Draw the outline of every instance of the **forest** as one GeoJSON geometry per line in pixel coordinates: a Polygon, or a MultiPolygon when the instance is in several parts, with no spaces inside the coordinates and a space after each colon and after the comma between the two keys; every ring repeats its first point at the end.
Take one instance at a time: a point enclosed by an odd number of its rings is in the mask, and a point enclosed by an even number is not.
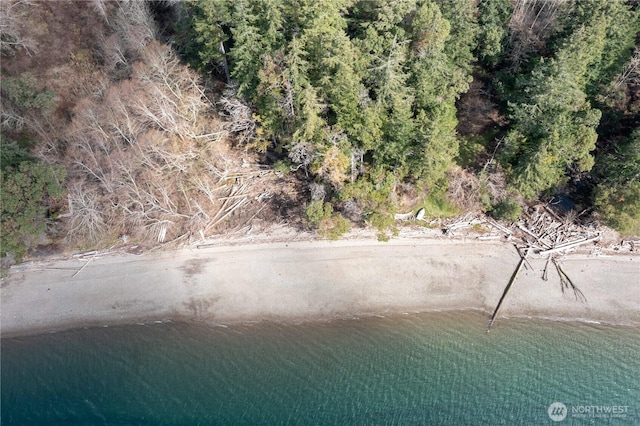
{"type": "Polygon", "coordinates": [[[532,206],[543,203],[577,222],[610,226],[624,236],[640,236],[640,2],[633,0],[249,0],[43,2],[31,0],[3,1],[0,26],[1,55],[2,255],[17,259],[49,249],[111,247],[120,244],[180,244],[239,229],[257,220],[316,230],[321,237],[337,238],[355,225],[376,228],[382,241],[393,235],[398,214],[421,211],[429,218],[447,218],[471,211],[513,223],[532,206]]]}

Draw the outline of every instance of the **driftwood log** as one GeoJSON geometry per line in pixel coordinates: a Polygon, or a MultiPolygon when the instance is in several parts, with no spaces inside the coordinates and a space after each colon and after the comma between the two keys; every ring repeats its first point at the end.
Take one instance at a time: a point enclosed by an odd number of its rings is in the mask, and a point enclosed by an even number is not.
{"type": "Polygon", "coordinates": [[[520,260],[509,281],[503,292],[503,293],[491,317],[488,325],[487,332],[489,332],[497,316],[497,314],[503,302],[511,287],[516,280],[520,271],[525,263],[527,257],[531,251],[531,247],[528,247],[526,252],[523,256],[518,249],[518,253],[520,254],[520,260]]]}

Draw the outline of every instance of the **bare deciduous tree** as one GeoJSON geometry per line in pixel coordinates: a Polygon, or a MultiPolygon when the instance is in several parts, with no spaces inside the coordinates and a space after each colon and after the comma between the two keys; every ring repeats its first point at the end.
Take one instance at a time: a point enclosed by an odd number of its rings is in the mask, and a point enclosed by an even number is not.
{"type": "Polygon", "coordinates": [[[543,48],[547,40],[558,28],[558,19],[564,7],[570,3],[566,0],[517,0],[514,5],[514,9],[509,23],[510,35],[508,43],[508,57],[513,71],[517,71],[523,62],[527,60],[529,56],[543,48]]]}
{"type": "Polygon", "coordinates": [[[155,26],[146,2],[134,0],[123,0],[118,3],[119,9],[116,14],[113,25],[127,47],[127,51],[133,59],[138,59],[137,55],[141,54],[145,48],[156,36],[155,26]]]}
{"type": "Polygon", "coordinates": [[[70,218],[68,228],[68,234],[69,238],[76,241],[81,240],[88,240],[92,242],[97,242],[103,237],[107,227],[103,218],[102,209],[98,200],[99,198],[95,192],[89,190],[85,187],[78,186],[71,189],[68,193],[68,205],[70,218]]]}
{"type": "Polygon", "coordinates": [[[225,127],[232,133],[237,135],[241,144],[246,144],[255,140],[257,132],[257,125],[250,107],[235,96],[223,96],[218,103],[225,113],[226,123],[225,127]]]}
{"type": "Polygon", "coordinates": [[[17,50],[22,49],[30,56],[38,52],[38,47],[35,40],[26,35],[22,28],[22,22],[23,18],[28,12],[33,2],[29,0],[5,0],[0,3],[0,54],[10,54],[17,50]]]}
{"type": "Polygon", "coordinates": [[[289,152],[289,157],[298,167],[304,167],[305,172],[307,172],[310,165],[315,157],[315,150],[313,144],[306,142],[298,142],[293,144],[289,152]]]}
{"type": "Polygon", "coordinates": [[[615,82],[615,87],[619,87],[623,85],[640,85],[640,48],[636,47],[631,58],[627,64],[624,69],[617,78],[615,82]]]}
{"type": "MultiPolygon", "coordinates": [[[[251,205],[260,203],[244,179],[251,179],[252,184],[259,184],[264,177],[256,165],[242,164],[239,159],[216,151],[221,145],[208,142],[230,133],[216,117],[209,114],[211,108],[197,75],[181,63],[170,47],[149,39],[151,32],[145,33],[146,41],[131,48],[132,27],[147,19],[144,10],[123,1],[115,19],[108,18],[115,31],[101,41],[106,69],[126,64],[130,69],[130,75],[125,80],[110,72],[110,80],[75,105],[71,123],[60,138],[66,141],[66,153],[61,157],[69,170],[69,182],[73,184],[69,196],[68,235],[72,241],[98,241],[107,234],[125,234],[134,239],[159,242],[193,239],[200,240],[236,214],[250,214],[251,205]],[[123,17],[123,11],[136,8],[132,17],[123,17]]],[[[255,137],[255,125],[249,107],[229,97],[229,102],[239,108],[237,112],[248,120],[233,131],[245,133],[247,138],[255,137]]]]}
{"type": "Polygon", "coordinates": [[[119,34],[113,34],[102,38],[100,45],[102,53],[102,58],[106,66],[111,72],[118,71],[122,72],[123,68],[126,72],[130,72],[131,65],[126,53],[126,48],[119,34]]]}

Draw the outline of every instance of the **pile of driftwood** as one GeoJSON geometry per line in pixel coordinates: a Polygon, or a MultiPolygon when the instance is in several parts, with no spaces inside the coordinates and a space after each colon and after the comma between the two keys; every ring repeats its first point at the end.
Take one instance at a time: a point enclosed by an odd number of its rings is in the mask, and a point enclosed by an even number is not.
{"type": "MultiPolygon", "coordinates": [[[[533,269],[527,259],[531,256],[546,258],[546,262],[541,277],[546,282],[549,278],[549,270],[551,265],[559,278],[562,293],[572,292],[575,299],[583,303],[588,301],[582,292],[574,283],[562,267],[561,260],[563,255],[581,246],[596,242],[601,239],[601,234],[596,228],[581,225],[576,222],[576,215],[568,214],[566,218],[561,217],[547,205],[535,207],[523,215],[517,223],[511,224],[500,223],[490,218],[470,213],[458,218],[441,223],[443,234],[451,238],[464,229],[471,229],[482,234],[476,237],[481,240],[504,240],[512,242],[519,254],[520,259],[506,286],[500,299],[491,317],[487,331],[492,327],[500,307],[523,267],[533,269]]],[[[617,250],[629,247],[631,252],[640,246],[640,241],[623,241],[617,250]]],[[[424,220],[419,214],[415,216],[407,215],[396,215],[396,220],[424,220]]],[[[433,225],[438,221],[431,221],[429,225],[433,225]]]]}
{"type": "Polygon", "coordinates": [[[449,237],[453,237],[457,230],[463,229],[471,227],[485,223],[486,219],[478,217],[472,213],[468,213],[454,221],[446,224],[443,230],[444,234],[449,237]]]}
{"type": "Polygon", "coordinates": [[[510,227],[505,226],[490,219],[482,219],[468,215],[453,222],[447,224],[443,230],[446,235],[451,236],[457,230],[483,224],[493,229],[489,235],[483,235],[478,239],[488,239],[505,238],[513,242],[520,256],[518,264],[506,286],[500,299],[491,317],[487,331],[491,328],[495,320],[499,309],[512,285],[516,280],[523,266],[531,268],[527,258],[532,255],[546,257],[546,261],[541,278],[546,281],[551,264],[555,270],[559,278],[562,293],[572,292],[575,298],[585,304],[587,299],[561,266],[561,256],[577,247],[598,241],[602,237],[597,230],[576,224],[573,218],[562,219],[548,206],[535,208],[518,222],[510,227]]]}
{"type": "Polygon", "coordinates": [[[552,256],[552,255],[566,252],[579,246],[598,241],[600,238],[600,233],[592,228],[586,228],[577,224],[572,219],[562,219],[546,205],[544,208],[537,207],[531,214],[525,216],[522,220],[517,223],[517,228],[524,233],[520,237],[528,247],[533,247],[535,254],[552,256]]]}
{"type": "Polygon", "coordinates": [[[599,231],[591,227],[585,227],[576,223],[572,218],[561,218],[547,206],[534,208],[530,213],[524,214],[522,219],[511,226],[499,223],[491,218],[477,216],[471,213],[444,224],[443,232],[446,236],[454,237],[459,230],[478,226],[480,230],[487,231],[476,238],[482,240],[505,239],[525,248],[532,248],[532,254],[544,256],[560,255],[581,246],[598,241],[601,237],[599,231]]]}
{"type": "Polygon", "coordinates": [[[536,254],[547,258],[542,275],[543,280],[548,280],[548,273],[549,265],[553,264],[560,279],[561,289],[563,294],[570,289],[577,300],[586,303],[586,298],[562,268],[559,259],[561,255],[580,246],[595,242],[601,239],[601,235],[597,230],[578,225],[572,220],[568,219],[564,220],[557,215],[546,205],[543,209],[537,209],[516,226],[526,234],[523,238],[529,248],[533,248],[536,254]]]}
{"type": "Polygon", "coordinates": [[[622,240],[619,244],[615,244],[610,246],[610,248],[614,251],[624,251],[635,252],[640,251],[640,240],[622,240]]]}

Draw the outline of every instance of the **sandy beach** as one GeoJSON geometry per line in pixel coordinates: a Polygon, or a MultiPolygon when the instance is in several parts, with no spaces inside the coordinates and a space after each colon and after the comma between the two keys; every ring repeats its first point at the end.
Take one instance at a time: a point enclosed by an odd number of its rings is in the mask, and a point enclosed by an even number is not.
{"type": "MultiPolygon", "coordinates": [[[[215,323],[268,320],[297,321],[424,311],[470,309],[486,311],[488,320],[520,258],[512,243],[398,238],[387,242],[364,240],[283,242],[187,249],[138,255],[118,254],[25,264],[13,267],[9,276],[3,279],[1,294],[1,334],[5,337],[81,327],[168,320],[200,320],[215,323]]],[[[640,256],[629,254],[610,256],[572,254],[562,257],[563,268],[588,299],[586,305],[576,300],[572,294],[563,294],[555,269],[550,271],[548,282],[541,279],[545,258],[529,259],[530,267],[523,269],[502,306],[496,325],[510,316],[546,317],[619,324],[640,325],[640,256]]]]}

